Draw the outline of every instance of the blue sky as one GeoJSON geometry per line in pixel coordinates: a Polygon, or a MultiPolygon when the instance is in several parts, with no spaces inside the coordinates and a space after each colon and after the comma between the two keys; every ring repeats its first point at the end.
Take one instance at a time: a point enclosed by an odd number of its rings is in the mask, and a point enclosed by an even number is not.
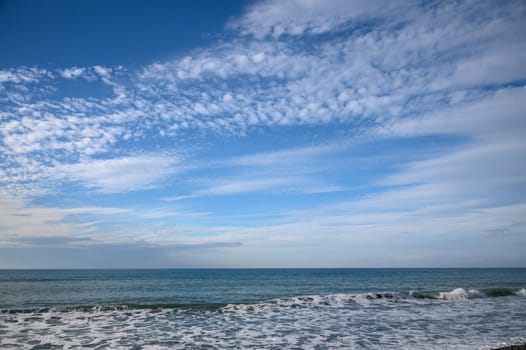
{"type": "Polygon", "coordinates": [[[0,10],[0,267],[375,267],[526,266],[526,220],[526,4],[522,1],[292,1],[163,1],[153,2],[57,1],[2,1],[0,10]]]}

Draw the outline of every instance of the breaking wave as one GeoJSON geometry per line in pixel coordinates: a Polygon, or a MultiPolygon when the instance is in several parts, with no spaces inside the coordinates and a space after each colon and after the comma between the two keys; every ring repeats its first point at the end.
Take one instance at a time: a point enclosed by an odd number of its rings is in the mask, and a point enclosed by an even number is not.
{"type": "Polygon", "coordinates": [[[417,303],[423,303],[435,300],[450,301],[459,301],[478,298],[501,297],[517,296],[526,297],[526,289],[517,290],[504,288],[483,290],[457,288],[450,291],[444,292],[432,292],[410,291],[392,292],[349,294],[311,295],[291,297],[289,298],[278,298],[254,304],[230,304],[222,309],[233,310],[251,310],[273,306],[284,307],[343,307],[355,304],[359,306],[367,306],[378,304],[417,303]]]}
{"type": "Polygon", "coordinates": [[[387,348],[414,349],[491,349],[511,344],[526,343],[523,336],[526,305],[526,289],[500,289],[480,290],[457,288],[450,291],[426,292],[392,292],[349,294],[310,295],[270,299],[256,303],[236,304],[139,304],[71,307],[25,310],[4,310],[0,312],[0,348],[47,349],[71,349],[81,347],[104,349],[138,348],[149,349],[177,349],[200,348],[233,349],[244,348],[287,349],[310,348],[341,348],[378,350],[387,348]]]}
{"type": "Polygon", "coordinates": [[[122,311],[145,310],[150,311],[173,310],[196,311],[218,311],[223,312],[240,310],[247,311],[272,307],[302,308],[315,307],[331,307],[368,306],[378,304],[421,303],[436,301],[458,301],[481,298],[508,297],[526,297],[526,289],[516,289],[502,288],[481,290],[457,288],[450,291],[409,291],[389,292],[346,294],[310,295],[278,298],[252,303],[237,303],[233,304],[221,303],[182,304],[172,303],[156,303],[109,305],[88,305],[64,307],[21,309],[0,309],[0,314],[31,313],[41,313],[52,312],[63,313],[72,311],[89,312],[122,311]]]}

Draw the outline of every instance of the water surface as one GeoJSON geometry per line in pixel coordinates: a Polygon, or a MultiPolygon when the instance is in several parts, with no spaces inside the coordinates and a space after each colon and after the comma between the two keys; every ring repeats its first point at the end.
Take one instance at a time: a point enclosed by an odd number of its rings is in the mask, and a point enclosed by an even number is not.
{"type": "Polygon", "coordinates": [[[512,343],[526,343],[526,269],[162,269],[158,270],[0,270],[0,348],[48,348],[67,349],[85,345],[94,348],[273,348],[346,348],[350,349],[423,348],[487,349],[512,343]]]}

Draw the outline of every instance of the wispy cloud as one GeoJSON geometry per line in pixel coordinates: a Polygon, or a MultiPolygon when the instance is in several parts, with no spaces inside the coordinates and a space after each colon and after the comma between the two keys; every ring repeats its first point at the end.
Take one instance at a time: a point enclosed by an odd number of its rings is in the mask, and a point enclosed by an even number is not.
{"type": "Polygon", "coordinates": [[[512,87],[498,89],[473,100],[461,102],[449,107],[416,116],[412,118],[393,119],[376,128],[372,129],[375,133],[389,137],[407,137],[444,134],[449,135],[463,135],[475,140],[485,142],[508,141],[512,138],[520,141],[522,132],[526,127],[526,122],[523,116],[526,110],[526,105],[521,102],[526,96],[526,89],[522,86],[516,88],[512,87]]]}
{"type": "Polygon", "coordinates": [[[347,29],[350,24],[357,26],[368,21],[389,16],[396,17],[415,7],[416,3],[412,1],[397,3],[390,1],[350,1],[340,0],[327,2],[323,1],[307,1],[297,0],[284,2],[271,0],[259,2],[249,7],[245,14],[240,18],[232,20],[229,24],[229,28],[239,31],[244,35],[253,35],[259,39],[268,35],[277,38],[283,35],[298,36],[309,34],[314,35],[347,29]]]}
{"type": "Polygon", "coordinates": [[[89,207],[67,208],[57,208],[41,206],[33,206],[21,199],[15,198],[4,192],[0,192],[0,237],[3,240],[9,241],[18,237],[61,237],[74,239],[85,236],[93,232],[93,228],[82,225],[82,221],[76,222],[67,220],[72,216],[76,216],[77,218],[81,215],[89,217],[98,216],[107,216],[118,215],[128,212],[125,209],[108,207],[89,207]]]}
{"type": "Polygon", "coordinates": [[[64,69],[59,72],[62,77],[68,79],[74,79],[84,74],[86,70],[84,67],[70,67],[72,68],[68,68],[64,69]]]}
{"type": "Polygon", "coordinates": [[[173,197],[165,197],[164,200],[179,200],[200,197],[237,194],[258,192],[268,190],[292,191],[297,183],[296,178],[286,177],[273,177],[275,178],[260,179],[252,178],[246,179],[234,178],[218,180],[215,180],[213,184],[203,189],[198,190],[188,195],[185,195],[173,197]]]}
{"type": "Polygon", "coordinates": [[[256,166],[260,167],[283,166],[288,167],[308,164],[326,156],[330,156],[343,150],[349,145],[349,144],[333,142],[334,143],[323,145],[302,147],[275,151],[263,152],[232,158],[223,162],[224,165],[229,166],[256,166]]]}
{"type": "Polygon", "coordinates": [[[98,160],[89,160],[78,163],[61,166],[57,169],[58,176],[70,180],[79,181],[89,188],[93,188],[104,193],[113,193],[142,190],[156,187],[160,185],[163,180],[176,173],[177,170],[176,165],[179,160],[176,156],[140,156],[98,160]]]}
{"type": "Polygon", "coordinates": [[[201,170],[222,169],[222,175],[217,175],[212,178],[206,175],[200,175],[192,176],[192,184],[197,184],[199,188],[190,193],[168,197],[164,197],[163,200],[172,201],[201,197],[255,193],[320,193],[342,191],[344,187],[334,184],[328,183],[317,175],[337,167],[326,160],[332,159],[348,147],[345,143],[334,143],[330,144],[256,153],[229,158],[201,165],[201,170]]]}

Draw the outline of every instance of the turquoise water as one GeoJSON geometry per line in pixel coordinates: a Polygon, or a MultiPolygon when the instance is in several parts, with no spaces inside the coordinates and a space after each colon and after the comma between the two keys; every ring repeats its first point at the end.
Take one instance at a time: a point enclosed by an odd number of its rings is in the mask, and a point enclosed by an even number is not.
{"type": "Polygon", "coordinates": [[[511,343],[526,342],[526,269],[165,269],[159,270],[0,270],[0,348],[73,348],[79,346],[98,348],[330,348],[370,349],[395,348],[447,348],[486,349],[511,343]]]}

